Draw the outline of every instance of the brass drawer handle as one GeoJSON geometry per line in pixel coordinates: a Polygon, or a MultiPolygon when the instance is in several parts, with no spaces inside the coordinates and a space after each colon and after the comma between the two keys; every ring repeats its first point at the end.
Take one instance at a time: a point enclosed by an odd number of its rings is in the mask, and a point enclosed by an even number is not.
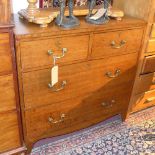
{"type": "Polygon", "coordinates": [[[114,74],[114,76],[111,72],[107,72],[106,75],[107,77],[111,78],[115,78],[119,76],[121,72],[121,70],[119,69],[117,69],[114,74]]]}
{"type": "MultiPolygon", "coordinates": [[[[58,56],[53,56],[57,59],[59,59],[64,57],[66,52],[67,52],[67,48],[62,48],[62,55],[58,56]]],[[[50,56],[54,54],[53,50],[48,50],[48,55],[50,56]]]]}
{"type": "Polygon", "coordinates": [[[153,79],[152,84],[155,85],[155,80],[154,81],[153,79]]]}
{"type": "Polygon", "coordinates": [[[121,40],[120,44],[118,45],[117,46],[115,41],[112,41],[111,43],[111,47],[115,49],[119,49],[125,45],[126,43],[126,41],[125,40],[121,40]]]}
{"type": "Polygon", "coordinates": [[[145,99],[147,100],[143,103],[145,104],[152,103],[150,102],[155,101],[155,97],[151,97],[153,98],[145,99]]]}
{"type": "Polygon", "coordinates": [[[100,104],[104,107],[112,107],[114,103],[115,105],[116,101],[115,100],[111,100],[110,104],[109,102],[103,102],[100,104]]]}
{"type": "Polygon", "coordinates": [[[55,88],[55,86],[52,86],[49,82],[48,86],[51,90],[52,89],[53,92],[57,92],[63,90],[65,87],[67,83],[67,81],[62,81],[60,88],[55,88]]]}
{"type": "Polygon", "coordinates": [[[63,122],[64,122],[66,116],[64,115],[66,114],[62,114],[60,117],[60,120],[55,120],[51,117],[48,118],[48,122],[52,124],[57,124],[63,122]]]}

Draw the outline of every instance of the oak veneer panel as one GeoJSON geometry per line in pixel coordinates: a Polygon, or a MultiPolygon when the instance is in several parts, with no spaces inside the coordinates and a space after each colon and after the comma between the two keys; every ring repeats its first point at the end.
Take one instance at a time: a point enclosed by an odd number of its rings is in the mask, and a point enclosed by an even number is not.
{"type": "Polygon", "coordinates": [[[1,62],[0,69],[0,74],[4,72],[8,72],[12,71],[12,64],[11,55],[10,44],[9,33],[0,33],[0,64],[1,62]]]}
{"type": "Polygon", "coordinates": [[[138,82],[136,90],[136,94],[145,93],[143,92],[149,91],[155,89],[155,73],[149,73],[151,74],[141,75],[140,77],[137,82],[138,82]]]}
{"type": "Polygon", "coordinates": [[[149,56],[144,58],[144,62],[142,72],[142,74],[150,73],[155,72],[155,55],[151,56],[149,56]]]}
{"type": "Polygon", "coordinates": [[[133,78],[134,78],[136,66],[137,54],[128,54],[130,55],[125,55],[121,56],[98,60],[90,61],[82,63],[60,67],[59,68],[59,86],[63,80],[67,80],[67,84],[64,89],[64,90],[57,92],[53,92],[52,89],[48,88],[48,83],[50,83],[50,74],[51,69],[45,69],[31,72],[23,73],[23,84],[24,96],[25,108],[35,107],[59,102],[68,99],[83,95],[91,92],[96,91],[101,88],[108,85],[108,89],[105,89],[105,91],[108,91],[110,86],[111,86],[111,88],[130,82],[132,83],[133,78]],[[115,73],[117,69],[121,69],[121,73],[118,77],[114,78],[110,78],[106,76],[106,72],[111,72],[113,74],[115,73]]]}
{"type": "Polygon", "coordinates": [[[0,11],[1,9],[0,18],[0,25],[3,24],[5,24],[10,23],[11,19],[11,1],[9,0],[0,0],[0,11]]]}
{"type": "Polygon", "coordinates": [[[14,88],[13,75],[7,75],[3,76],[0,76],[0,112],[2,112],[16,109],[16,102],[14,88]]]}
{"type": "Polygon", "coordinates": [[[114,32],[103,33],[95,34],[93,39],[92,56],[93,58],[97,58],[109,56],[113,56],[118,55],[130,53],[137,52],[137,50],[139,51],[141,43],[143,33],[143,29],[135,29],[133,30],[120,31],[114,32]],[[125,41],[126,42],[125,44],[121,46],[121,41],[125,41]],[[111,45],[113,41],[114,41],[116,45],[114,47],[111,45]]]}
{"type": "Polygon", "coordinates": [[[17,114],[16,112],[12,112],[10,113],[0,114],[0,153],[10,150],[15,148],[20,147],[20,143],[19,132],[18,125],[17,114]]]}
{"type": "Polygon", "coordinates": [[[53,55],[60,56],[62,55],[62,48],[67,48],[67,52],[64,57],[58,60],[57,59],[57,63],[70,63],[74,61],[83,59],[83,60],[87,58],[88,52],[89,35],[83,35],[81,36],[74,36],[70,37],[70,36],[59,38],[48,39],[40,40],[35,40],[27,42],[21,42],[20,46],[21,52],[21,58],[22,66],[23,70],[29,68],[44,66],[49,65],[53,66],[53,58],[52,54],[50,57],[48,54],[48,50],[52,50],[53,51],[53,55]]]}
{"type": "Polygon", "coordinates": [[[147,92],[139,95],[136,95],[133,101],[133,105],[132,108],[133,108],[132,112],[134,112],[145,109],[151,106],[154,106],[155,104],[155,91],[149,91],[151,92],[147,92]]]}
{"type": "Polygon", "coordinates": [[[148,45],[146,53],[147,52],[155,52],[155,39],[151,39],[148,41],[148,45]]]}
{"type": "Polygon", "coordinates": [[[34,142],[42,138],[43,138],[60,135],[72,132],[89,126],[96,123],[104,120],[110,117],[120,113],[126,108],[128,100],[129,100],[131,88],[130,83],[126,83],[128,84],[116,87],[115,87],[108,92],[104,92],[104,86],[102,87],[98,90],[86,96],[82,96],[78,97],[58,103],[54,105],[47,106],[39,108],[27,110],[25,113],[26,117],[26,134],[27,134],[26,138],[28,143],[34,142]],[[56,121],[57,121],[61,120],[61,116],[62,114],[66,114],[65,115],[64,121],[57,123],[49,123],[48,119],[51,117],[56,121]],[[115,103],[111,104],[111,100],[115,100],[115,103]],[[107,105],[103,107],[102,103],[107,103],[107,105]]]}

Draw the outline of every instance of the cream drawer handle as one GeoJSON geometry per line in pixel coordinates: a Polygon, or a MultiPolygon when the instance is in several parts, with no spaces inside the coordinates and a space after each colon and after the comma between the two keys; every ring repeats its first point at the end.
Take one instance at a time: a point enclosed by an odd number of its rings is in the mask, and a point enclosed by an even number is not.
{"type": "Polygon", "coordinates": [[[55,120],[51,117],[48,118],[49,123],[53,124],[57,124],[63,122],[64,122],[66,116],[64,115],[66,114],[62,114],[60,117],[60,120],[55,120]]]}
{"type": "Polygon", "coordinates": [[[100,104],[104,107],[112,107],[113,105],[113,104],[117,101],[113,100],[109,103],[107,102],[103,102],[100,104]]]}
{"type": "Polygon", "coordinates": [[[49,82],[48,86],[51,90],[52,89],[53,92],[57,92],[63,90],[65,87],[67,83],[67,81],[62,81],[60,88],[55,88],[55,86],[52,86],[49,82]]]}
{"type": "Polygon", "coordinates": [[[155,97],[151,97],[153,98],[145,99],[147,100],[143,103],[145,104],[149,103],[155,100],[155,97]]]}
{"type": "Polygon", "coordinates": [[[112,41],[111,43],[111,47],[115,49],[119,49],[125,45],[126,43],[126,41],[125,40],[121,40],[120,44],[118,45],[117,46],[115,41],[112,41]]]}
{"type": "Polygon", "coordinates": [[[106,76],[110,78],[114,78],[118,77],[121,73],[121,70],[119,69],[117,69],[114,74],[114,76],[111,72],[107,72],[106,75],[106,76]]]}

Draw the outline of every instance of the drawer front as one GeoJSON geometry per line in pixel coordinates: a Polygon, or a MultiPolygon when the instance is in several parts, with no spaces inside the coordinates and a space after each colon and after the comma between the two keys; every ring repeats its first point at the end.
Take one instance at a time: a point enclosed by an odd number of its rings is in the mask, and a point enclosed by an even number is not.
{"type": "Polygon", "coordinates": [[[10,110],[16,109],[15,93],[14,90],[13,75],[8,75],[6,76],[0,76],[0,112],[2,112],[10,110]]]}
{"type": "Polygon", "coordinates": [[[145,92],[148,91],[155,89],[155,73],[151,73],[149,74],[143,75],[142,74],[138,80],[138,84],[136,85],[138,85],[136,89],[137,89],[136,92],[136,94],[140,94],[145,92]]]}
{"type": "Polygon", "coordinates": [[[108,91],[107,87],[111,86],[111,90],[114,86],[118,87],[117,86],[123,83],[130,83],[134,79],[135,71],[136,66],[137,54],[129,54],[131,55],[126,55],[118,57],[114,57],[107,59],[97,60],[65,66],[59,68],[59,83],[57,87],[52,89],[48,87],[50,80],[50,69],[46,69],[32,72],[24,73],[23,76],[23,81],[24,97],[25,107],[28,108],[54,103],[86,94],[90,92],[97,91],[102,88],[106,91],[108,91]],[[55,92],[54,90],[58,88],[63,88],[62,90],[55,92]],[[66,85],[62,85],[63,81],[66,81],[66,85]]]}
{"type": "Polygon", "coordinates": [[[0,114],[0,136],[1,134],[0,141],[0,153],[11,150],[12,149],[16,149],[14,148],[20,147],[19,128],[18,130],[18,128],[17,113],[15,112],[11,112],[13,113],[0,114]]]}
{"type": "Polygon", "coordinates": [[[96,58],[110,56],[119,55],[123,54],[136,52],[139,51],[141,43],[143,31],[142,29],[134,29],[136,30],[131,30],[121,31],[105,33],[95,34],[94,37],[93,45],[92,50],[92,57],[96,58]]]}
{"type": "Polygon", "coordinates": [[[57,104],[44,107],[35,109],[28,110],[25,112],[26,120],[26,127],[27,135],[26,137],[28,142],[33,142],[38,140],[44,138],[52,136],[56,136],[69,133],[80,129],[85,128],[91,125],[104,120],[110,117],[120,113],[125,110],[126,107],[129,100],[129,93],[126,88],[124,90],[125,84],[124,87],[118,88],[115,87],[111,93],[102,93],[102,89],[97,92],[90,94],[89,95],[71,99],[57,104]],[[119,93],[114,93],[118,91],[119,93]]]}
{"type": "Polygon", "coordinates": [[[57,62],[58,63],[68,63],[79,60],[87,58],[88,50],[89,35],[85,35],[81,36],[65,37],[60,38],[56,38],[45,40],[38,40],[26,42],[21,42],[20,46],[21,50],[21,56],[22,68],[25,69],[36,67],[44,66],[53,64],[53,55],[58,56],[62,56],[62,48],[67,48],[67,52],[65,53],[64,57],[59,59],[57,62]],[[51,53],[48,54],[48,51],[53,53],[54,54],[50,55],[51,53]]]}
{"type": "Polygon", "coordinates": [[[150,41],[149,39],[148,45],[147,52],[155,52],[155,39],[151,39],[150,41]]]}
{"type": "Polygon", "coordinates": [[[151,56],[145,57],[142,71],[142,74],[150,73],[155,72],[155,55],[153,56],[151,56]]]}
{"type": "Polygon", "coordinates": [[[0,36],[0,64],[1,62],[0,69],[0,73],[4,72],[8,72],[12,71],[12,65],[11,54],[10,47],[9,34],[7,33],[1,33],[0,36]]]}
{"type": "Polygon", "coordinates": [[[149,91],[151,92],[147,92],[139,95],[136,95],[133,101],[132,113],[133,112],[134,112],[148,108],[148,107],[153,106],[155,105],[155,91],[149,91]]]}
{"type": "Polygon", "coordinates": [[[154,38],[155,38],[155,24],[153,24],[151,33],[151,37],[154,38]]]}

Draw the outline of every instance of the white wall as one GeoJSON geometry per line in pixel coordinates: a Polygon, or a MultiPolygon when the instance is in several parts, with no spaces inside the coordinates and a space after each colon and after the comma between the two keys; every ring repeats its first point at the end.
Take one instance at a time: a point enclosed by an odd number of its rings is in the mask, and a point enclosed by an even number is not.
{"type": "MultiPolygon", "coordinates": [[[[13,9],[13,13],[17,13],[19,10],[27,8],[28,4],[27,0],[12,0],[13,9]]],[[[40,0],[38,0],[38,1],[39,1],[40,0]]]]}

